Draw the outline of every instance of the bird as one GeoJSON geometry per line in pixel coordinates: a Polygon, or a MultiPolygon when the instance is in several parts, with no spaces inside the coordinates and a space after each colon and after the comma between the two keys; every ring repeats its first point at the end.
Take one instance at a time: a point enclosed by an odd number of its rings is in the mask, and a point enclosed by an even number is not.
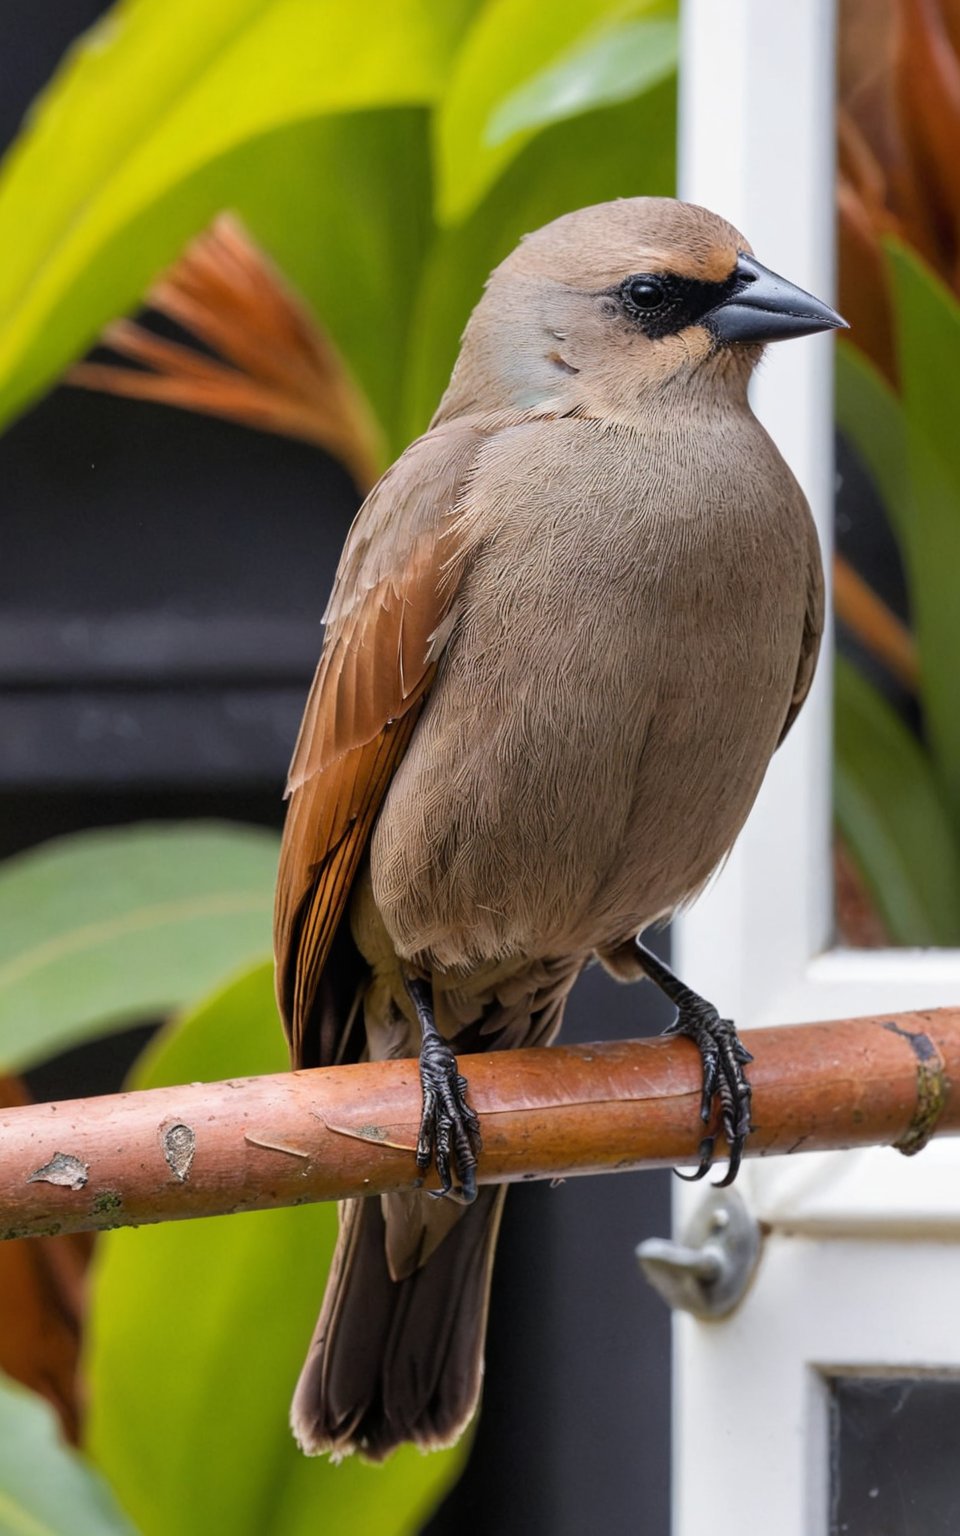
{"type": "Polygon", "coordinates": [[[748,382],[766,343],[844,327],[835,310],[760,264],[743,235],[713,212],[669,198],[631,197],[570,212],[525,237],[492,273],[466,326],[449,384],[426,432],[404,451],[366,498],[347,537],[326,612],[323,649],[291,763],[275,912],[276,993],[295,1068],[418,1056],[424,1106],[415,1156],[421,1187],[344,1203],[322,1310],[293,1400],[291,1427],[304,1452],[381,1461],[405,1441],[427,1450],[453,1443],[477,1411],[491,1271],[505,1188],[476,1182],[482,1137],[457,1060],[464,1053],[550,1044],[577,976],[596,960],[622,981],[650,977],[678,1008],[671,1032],[691,1037],[701,1054],[703,1136],[696,1178],[707,1172],[722,1127],[733,1179],[750,1129],[749,1057],[732,1022],[675,976],[640,937],[696,897],[724,860],[812,683],[823,623],[824,587],[817,535],[803,492],[748,404],[748,382]],[[433,1163],[440,1189],[421,1186],[433,1163]]]}

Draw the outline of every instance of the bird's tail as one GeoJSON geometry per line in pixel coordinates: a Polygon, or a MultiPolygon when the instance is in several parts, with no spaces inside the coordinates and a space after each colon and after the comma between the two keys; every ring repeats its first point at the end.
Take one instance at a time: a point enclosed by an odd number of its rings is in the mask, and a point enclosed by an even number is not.
{"type": "Polygon", "coordinates": [[[403,1442],[412,1441],[425,1450],[447,1446],[458,1437],[474,1413],[479,1398],[492,1264],[505,1187],[482,1187],[474,1204],[456,1213],[458,1218],[423,1264],[397,1280],[391,1277],[387,1259],[386,1224],[379,1199],[348,1201],[341,1208],[340,1234],[322,1310],[294,1398],[290,1422],[304,1452],[342,1457],[355,1450],[370,1461],[380,1461],[403,1442]]]}

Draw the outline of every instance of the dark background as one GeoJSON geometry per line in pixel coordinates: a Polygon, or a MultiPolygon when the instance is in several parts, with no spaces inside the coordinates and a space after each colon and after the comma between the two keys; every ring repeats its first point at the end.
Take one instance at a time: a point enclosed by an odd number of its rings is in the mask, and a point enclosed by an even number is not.
{"type": "MultiPolygon", "coordinates": [[[[321,641],[320,616],[357,496],[342,471],[312,448],[185,414],[61,388],[0,437],[0,480],[5,547],[0,569],[0,857],[63,832],[148,818],[225,817],[280,828],[283,778],[321,641]]],[[[640,1279],[632,1250],[641,1237],[669,1231],[669,1175],[623,1175],[516,1189],[507,1203],[493,1290],[484,1409],[466,1476],[428,1527],[431,1536],[575,1536],[598,1530],[668,1536],[670,1399],[668,1311],[640,1279]]],[[[0,145],[6,144],[70,41],[106,7],[93,1],[6,0],[0,13],[0,145]]],[[[670,1017],[652,988],[619,988],[600,972],[590,972],[575,992],[563,1038],[581,1040],[651,1033],[670,1017]]],[[[30,1077],[34,1093],[47,1098],[115,1089],[144,1037],[142,1029],[58,1059],[30,1077]]]]}

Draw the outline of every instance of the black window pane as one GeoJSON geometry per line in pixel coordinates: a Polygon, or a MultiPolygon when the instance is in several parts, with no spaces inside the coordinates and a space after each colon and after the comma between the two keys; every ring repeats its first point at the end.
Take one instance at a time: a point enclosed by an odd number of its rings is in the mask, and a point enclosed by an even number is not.
{"type": "Polygon", "coordinates": [[[957,1536],[960,1531],[960,1378],[905,1377],[837,1377],[831,1383],[830,1440],[830,1536],[957,1536]]]}

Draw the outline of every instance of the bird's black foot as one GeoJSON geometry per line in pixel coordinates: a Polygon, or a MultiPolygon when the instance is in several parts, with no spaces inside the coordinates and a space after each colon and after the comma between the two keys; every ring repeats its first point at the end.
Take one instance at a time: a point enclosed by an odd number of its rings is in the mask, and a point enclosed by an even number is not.
{"type": "MultiPolygon", "coordinates": [[[[703,1074],[700,1115],[704,1124],[711,1122],[715,1098],[719,1105],[720,1122],[729,1150],[728,1171],[716,1187],[724,1187],[733,1183],[739,1170],[744,1147],[751,1130],[751,1087],[744,1068],[753,1058],[739,1039],[734,1022],[720,1017],[716,1008],[678,980],[664,963],[637,940],[637,946],[643,966],[648,975],[677,1006],[677,1017],[663,1033],[667,1035],[682,1034],[693,1040],[699,1050],[703,1066],[703,1074]]],[[[717,1132],[703,1137],[699,1149],[699,1164],[695,1174],[678,1176],[696,1181],[703,1178],[712,1166],[717,1132]]]]}
{"type": "MultiPolygon", "coordinates": [[[[728,1171],[716,1187],[724,1187],[733,1183],[739,1170],[744,1146],[751,1129],[751,1088],[743,1067],[753,1059],[740,1041],[733,1021],[720,1017],[714,1006],[698,998],[698,1007],[679,1008],[676,1020],[665,1030],[664,1034],[682,1034],[692,1039],[700,1052],[703,1065],[703,1077],[700,1115],[705,1125],[711,1121],[715,1096],[719,1100],[720,1120],[729,1149],[728,1171]]],[[[699,1164],[695,1174],[679,1176],[695,1181],[703,1177],[713,1164],[716,1135],[714,1131],[702,1139],[699,1149],[699,1164]]]]}
{"type": "Polygon", "coordinates": [[[467,1080],[459,1073],[455,1054],[436,1028],[430,985],[422,980],[408,980],[406,986],[420,1022],[422,1040],[419,1060],[423,1108],[416,1152],[417,1167],[425,1172],[434,1161],[440,1180],[440,1189],[434,1193],[439,1197],[447,1196],[471,1204],[477,1196],[476,1162],[482,1147],[479,1120],[466,1101],[467,1080]],[[460,1181],[456,1189],[453,1184],[453,1170],[460,1181]]]}

